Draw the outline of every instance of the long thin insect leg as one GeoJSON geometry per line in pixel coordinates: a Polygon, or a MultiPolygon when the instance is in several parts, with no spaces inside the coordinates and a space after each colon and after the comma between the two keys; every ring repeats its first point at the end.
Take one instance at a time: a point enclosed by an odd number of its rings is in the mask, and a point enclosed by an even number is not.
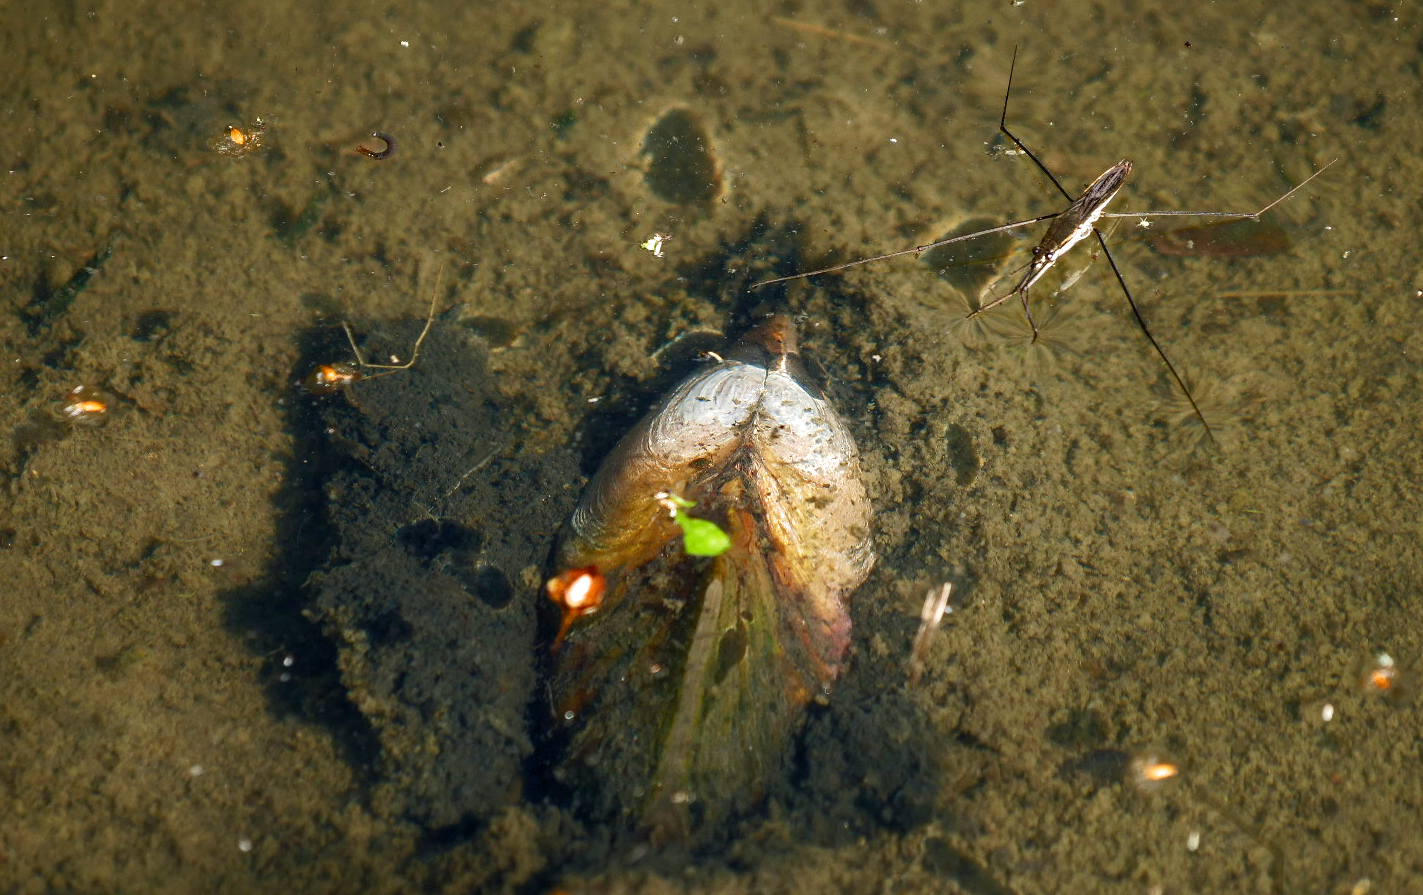
{"type": "Polygon", "coordinates": [[[967,317],[972,318],[991,310],[1011,298],[1022,293],[1024,290],[1014,289],[1014,290],[995,297],[986,302],[970,312],[967,317]]]}
{"type": "Polygon", "coordinates": [[[1104,213],[1101,217],[1116,218],[1190,217],[1231,218],[1241,220],[1257,220],[1267,212],[1298,192],[1338,161],[1337,156],[1325,164],[1307,178],[1273,201],[1257,211],[1248,213],[1240,212],[1162,211],[1104,213]]]}
{"type": "Polygon", "coordinates": [[[834,272],[877,261],[912,254],[918,256],[932,249],[1026,226],[1060,216],[1060,211],[1028,219],[1018,221],[909,248],[860,259],[829,267],[761,281],[753,284],[747,288],[754,289],[762,286],[834,272]]]}
{"type": "Polygon", "coordinates": [[[1186,383],[1157,341],[1151,332],[1106,244],[1105,240],[1100,231],[1093,230],[1099,243],[1130,307],[1140,329],[1164,364],[1175,383],[1187,400],[1210,441],[1213,445],[1218,443],[1210,426],[1186,383]]]}
{"type": "Polygon", "coordinates": [[[444,268],[442,264],[437,274],[434,288],[432,292],[424,326],[413,345],[410,358],[407,362],[399,364],[377,364],[364,361],[353,339],[348,325],[342,322],[360,367],[381,370],[386,372],[372,374],[364,378],[371,378],[391,372],[407,370],[413,367],[417,360],[420,349],[432,326],[439,294],[439,290],[443,279],[444,268]]]}
{"type": "Polygon", "coordinates": [[[1049,180],[1069,202],[1077,198],[1065,189],[1053,174],[1022,141],[1013,134],[1006,126],[1006,119],[1011,91],[1011,86],[1016,63],[1017,47],[1015,47],[1012,59],[1010,63],[1010,70],[1000,122],[1000,131],[1008,137],[1034,164],[1049,180]]]}
{"type": "Polygon", "coordinates": [[[363,356],[357,344],[352,331],[348,323],[343,320],[341,324],[353,354],[356,358],[357,368],[364,368],[369,366],[365,361],[363,356]]]}
{"type": "Polygon", "coordinates": [[[1029,298],[1028,289],[1025,288],[1018,290],[1021,297],[1021,301],[1026,319],[1029,324],[1031,332],[1031,337],[1030,344],[1036,344],[1039,336],[1039,330],[1031,312],[1029,298]]]}
{"type": "MultiPolygon", "coordinates": [[[[1076,198],[1064,188],[1053,174],[1022,141],[1007,128],[1006,120],[1011,94],[1012,79],[1016,66],[1017,47],[1015,47],[1010,66],[1010,70],[1000,120],[1000,131],[1008,137],[1038,168],[1069,202],[1076,198]]],[[[1020,295],[1025,315],[1031,330],[1031,342],[1035,344],[1039,336],[1039,330],[1031,314],[1028,290],[1025,286],[1014,290],[1020,295]]],[[[981,306],[972,316],[997,305],[1014,293],[1010,293],[1001,298],[981,306]]]]}
{"type": "Polygon", "coordinates": [[[993,298],[972,310],[966,315],[966,319],[972,319],[996,307],[1016,295],[1020,297],[1026,319],[1030,326],[1032,335],[1031,343],[1036,343],[1039,331],[1030,309],[1029,289],[1023,286],[1019,286],[1008,292],[993,298]]]}

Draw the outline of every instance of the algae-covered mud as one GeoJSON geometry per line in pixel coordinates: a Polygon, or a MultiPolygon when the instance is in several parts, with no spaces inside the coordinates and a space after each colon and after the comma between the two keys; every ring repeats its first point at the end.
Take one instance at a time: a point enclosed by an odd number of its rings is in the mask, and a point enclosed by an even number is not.
{"type": "MultiPolygon", "coordinates": [[[[15,10],[0,18],[7,68],[0,173],[4,443],[0,533],[0,892],[571,891],[943,892],[1405,891],[1423,871],[1423,766],[1419,762],[1419,365],[1412,346],[1423,280],[1416,258],[1419,25],[1401,10],[1332,4],[1108,7],[938,4],[623,4],[329,7],[278,2],[193,12],[158,3],[15,10]],[[876,564],[845,599],[850,638],[745,790],[715,804],[712,834],[639,836],[640,793],[571,760],[578,736],[549,715],[564,688],[559,664],[615,616],[565,619],[544,591],[581,495],[637,422],[775,312],[792,317],[807,375],[856,447],[876,564]],[[1015,46],[1011,129],[1074,194],[1123,157],[1135,164],[1111,210],[1256,210],[1337,157],[1335,166],[1249,229],[1118,225],[1107,237],[1124,281],[1218,437],[1212,447],[1137,327],[1109,268],[1082,243],[1033,288],[1034,339],[1014,301],[966,325],[981,290],[1024,265],[1041,229],[750,291],[751,283],[1062,210],[1066,203],[997,130],[1015,46]],[[910,654],[927,594],[950,581],[954,596],[909,685],[910,654]],[[323,365],[340,375],[317,395],[303,385],[323,365]],[[410,362],[433,295],[431,330],[410,362]]],[[[751,557],[777,556],[747,494],[753,480],[725,474],[689,498],[751,557]]],[[[747,655],[729,623],[700,681],[747,655]]],[[[600,673],[589,706],[645,696],[600,673]]]]}

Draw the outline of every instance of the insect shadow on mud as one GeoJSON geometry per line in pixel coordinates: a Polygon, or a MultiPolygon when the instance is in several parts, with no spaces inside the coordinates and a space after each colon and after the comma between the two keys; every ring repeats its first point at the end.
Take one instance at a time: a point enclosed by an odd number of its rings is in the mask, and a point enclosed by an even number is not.
{"type": "Polygon", "coordinates": [[[1095,237],[1132,312],[1137,325],[1161,361],[1211,443],[1216,443],[1215,435],[1193,393],[1151,331],[1112,254],[1097,221],[1106,218],[1134,218],[1143,222],[1154,217],[1192,217],[1230,220],[1255,220],[1305,187],[1337,161],[1337,157],[1261,209],[1253,212],[1183,211],[1106,212],[1106,208],[1125,183],[1134,163],[1124,158],[1105,171],[1075,198],[1036,155],[1008,128],[1006,122],[1017,52],[1015,48],[998,129],[1041,171],[1070,204],[1064,210],[819,269],[753,283],[753,289],[781,282],[844,270],[855,266],[906,255],[921,256],[932,249],[1017,229],[1045,221],[1051,222],[1028,262],[1006,276],[1022,275],[1010,290],[986,297],[966,315],[971,320],[1016,296],[1020,299],[1031,333],[1030,344],[1036,344],[1040,334],[1039,324],[1033,319],[1028,292],[1068,251],[1089,236],[1095,237]]]}

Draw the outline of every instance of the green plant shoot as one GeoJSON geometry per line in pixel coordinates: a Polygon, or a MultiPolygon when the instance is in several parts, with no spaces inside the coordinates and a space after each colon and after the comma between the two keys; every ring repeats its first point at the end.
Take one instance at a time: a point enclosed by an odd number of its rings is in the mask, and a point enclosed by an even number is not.
{"type": "Polygon", "coordinates": [[[692,556],[715,557],[725,552],[731,545],[730,537],[722,528],[709,520],[691,516],[684,511],[695,506],[695,502],[676,495],[666,495],[664,505],[671,509],[673,521],[682,529],[684,540],[684,548],[687,554],[692,556]]]}

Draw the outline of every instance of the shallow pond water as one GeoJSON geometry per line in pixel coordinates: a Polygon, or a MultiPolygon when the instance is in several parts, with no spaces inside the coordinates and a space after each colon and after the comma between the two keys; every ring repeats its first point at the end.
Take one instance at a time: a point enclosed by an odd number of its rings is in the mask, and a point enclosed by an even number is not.
{"type": "Polygon", "coordinates": [[[1418,309],[1419,21],[1382,5],[1278,5],[857,3],[356,5],[269,2],[201,9],[103,2],[0,15],[8,74],[0,141],[6,446],[0,573],[0,891],[839,891],[964,892],[1405,891],[1423,872],[1423,776],[1414,678],[1421,672],[1418,309]],[[876,570],[851,599],[852,643],[838,686],[808,713],[790,769],[761,803],[696,851],[629,850],[547,779],[538,709],[549,622],[540,589],[559,528],[616,438],[709,351],[782,309],[796,315],[803,345],[860,447],[875,518],[876,570]],[[1136,163],[1117,210],[1256,210],[1337,157],[1330,171],[1276,209],[1262,252],[1241,251],[1249,232],[1187,249],[1123,222],[1108,237],[1124,281],[1219,435],[1204,444],[1103,261],[1079,246],[1071,289],[1038,297],[1043,336],[1032,345],[1018,316],[965,327],[964,286],[1022,263],[1037,233],[1027,229],[969,269],[943,271],[908,256],[752,293],[749,282],[928,242],[970,221],[1010,222],[1061,210],[1059,194],[997,132],[1013,48],[1018,51],[1009,125],[1072,192],[1125,156],[1136,163]],[[372,362],[403,364],[434,293],[437,314],[415,366],[321,397],[299,387],[313,366],[351,361],[342,321],[372,362]],[[911,687],[909,655],[925,594],[950,580],[955,597],[911,687]],[[66,415],[81,384],[105,409],[66,415]]]}

